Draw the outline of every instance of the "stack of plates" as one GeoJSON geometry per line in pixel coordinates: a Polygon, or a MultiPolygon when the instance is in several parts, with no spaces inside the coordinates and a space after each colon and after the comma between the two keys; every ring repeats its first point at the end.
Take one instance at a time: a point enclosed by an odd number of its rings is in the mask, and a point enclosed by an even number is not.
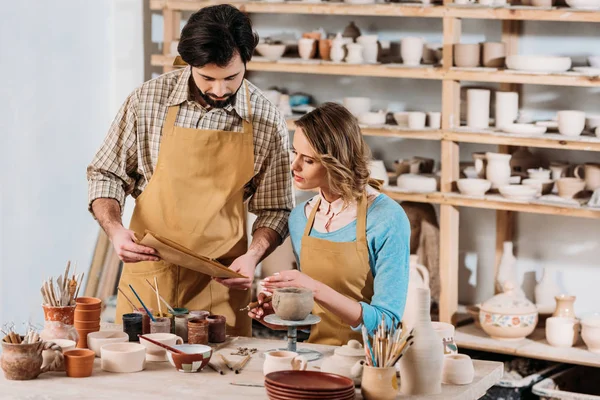
{"type": "Polygon", "coordinates": [[[339,375],[314,371],[279,371],[270,373],[265,376],[265,386],[269,399],[274,400],[303,399],[309,400],[320,399],[350,400],[355,398],[355,393],[354,382],[350,379],[339,375]]]}

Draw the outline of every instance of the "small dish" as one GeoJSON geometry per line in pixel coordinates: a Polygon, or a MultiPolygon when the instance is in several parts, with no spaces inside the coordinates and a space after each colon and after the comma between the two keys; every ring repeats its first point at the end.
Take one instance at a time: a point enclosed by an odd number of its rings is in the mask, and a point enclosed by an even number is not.
{"type": "Polygon", "coordinates": [[[540,135],[546,133],[547,127],[535,125],[536,124],[526,124],[516,123],[514,124],[507,124],[502,126],[502,130],[507,133],[518,134],[540,135]]]}
{"type": "Polygon", "coordinates": [[[457,184],[458,188],[461,193],[470,196],[483,196],[491,187],[491,182],[487,180],[483,179],[458,179],[457,184]]]}
{"type": "Polygon", "coordinates": [[[106,344],[101,347],[101,369],[108,372],[123,373],[129,373],[142,371],[145,367],[146,349],[143,345],[135,343],[118,343],[106,344]]]}
{"type": "Polygon", "coordinates": [[[533,187],[524,185],[504,185],[499,188],[500,194],[504,197],[514,200],[523,201],[528,201],[532,200],[536,197],[537,193],[537,189],[533,187]]]}
{"type": "Polygon", "coordinates": [[[522,182],[523,185],[535,188],[537,192],[537,196],[545,195],[546,194],[550,194],[552,190],[554,185],[554,181],[550,179],[534,179],[528,178],[530,179],[524,179],[522,182]]]}
{"type": "Polygon", "coordinates": [[[567,4],[570,8],[585,10],[600,10],[600,0],[565,0],[567,4]]]}
{"type": "Polygon", "coordinates": [[[572,69],[573,71],[581,73],[585,75],[592,76],[600,76],[600,68],[590,67],[573,67],[572,69]]]}
{"type": "Polygon", "coordinates": [[[173,347],[187,354],[178,354],[167,351],[167,357],[169,361],[178,371],[186,373],[191,373],[200,371],[208,364],[213,352],[211,347],[204,345],[195,345],[186,344],[182,345],[174,345],[173,347]]]}
{"type": "Polygon", "coordinates": [[[539,121],[535,122],[535,124],[536,126],[545,127],[549,130],[558,130],[558,122],[555,120],[549,120],[545,121],[539,121]]]}
{"type": "Polygon", "coordinates": [[[547,56],[525,55],[510,55],[506,57],[506,64],[508,69],[531,72],[544,72],[549,73],[566,72],[571,68],[572,62],[570,57],[547,56]]]}

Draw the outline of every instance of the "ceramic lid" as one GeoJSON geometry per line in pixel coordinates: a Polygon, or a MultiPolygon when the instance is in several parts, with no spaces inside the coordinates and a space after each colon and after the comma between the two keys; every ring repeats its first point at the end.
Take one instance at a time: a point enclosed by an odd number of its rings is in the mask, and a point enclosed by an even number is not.
{"type": "Polygon", "coordinates": [[[530,301],[526,298],[515,294],[513,290],[514,288],[511,282],[506,282],[504,286],[504,292],[493,297],[482,304],[480,308],[481,311],[504,314],[514,314],[518,315],[522,314],[537,313],[537,307],[530,301]]]}
{"type": "Polygon", "coordinates": [[[354,340],[350,340],[347,345],[344,345],[335,349],[334,352],[335,355],[354,357],[364,357],[365,353],[364,349],[360,342],[354,340]]]}

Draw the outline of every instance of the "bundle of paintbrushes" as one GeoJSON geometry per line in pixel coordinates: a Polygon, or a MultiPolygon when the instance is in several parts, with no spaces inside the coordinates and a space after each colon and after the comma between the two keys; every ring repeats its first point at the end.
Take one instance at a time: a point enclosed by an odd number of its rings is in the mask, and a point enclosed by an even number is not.
{"type": "Polygon", "coordinates": [[[393,320],[389,328],[385,322],[385,316],[383,316],[382,321],[372,336],[368,334],[366,327],[363,324],[362,331],[366,360],[367,365],[377,367],[390,367],[395,365],[412,344],[413,335],[413,331],[408,332],[401,329],[401,323],[396,324],[393,320]]]}
{"type": "Polygon", "coordinates": [[[84,272],[79,275],[76,275],[76,265],[71,278],[69,278],[70,260],[67,264],[64,276],[60,274],[55,283],[52,277],[45,280],[41,288],[41,292],[44,300],[44,305],[57,307],[74,306],[77,297],[83,281],[84,272]]]}
{"type": "Polygon", "coordinates": [[[21,337],[15,330],[13,325],[7,328],[0,330],[4,335],[3,342],[13,344],[31,344],[36,343],[40,341],[39,335],[33,327],[29,327],[27,334],[21,339],[21,337]]]}

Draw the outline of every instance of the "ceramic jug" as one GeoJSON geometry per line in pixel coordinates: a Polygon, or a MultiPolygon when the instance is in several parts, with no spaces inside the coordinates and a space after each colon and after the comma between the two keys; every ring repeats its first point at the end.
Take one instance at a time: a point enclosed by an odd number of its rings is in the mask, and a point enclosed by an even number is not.
{"type": "Polygon", "coordinates": [[[0,365],[7,380],[27,380],[34,379],[42,373],[56,370],[63,365],[63,356],[61,347],[52,342],[44,342],[40,340],[36,343],[28,344],[14,344],[2,342],[2,353],[0,359],[0,365]],[[42,352],[45,350],[54,350],[54,359],[47,365],[42,368],[43,360],[42,352]]]}
{"type": "Polygon", "coordinates": [[[492,181],[492,188],[497,189],[501,186],[508,185],[510,179],[511,171],[510,161],[512,156],[509,154],[487,152],[486,155],[487,160],[486,173],[487,180],[492,181]]]}
{"type": "Polygon", "coordinates": [[[422,288],[429,289],[429,273],[426,267],[418,263],[418,255],[410,255],[409,285],[408,286],[407,296],[405,308],[402,320],[403,326],[406,329],[412,329],[417,319],[417,309],[418,305],[417,294],[417,289],[422,288]]]}
{"type": "Polygon", "coordinates": [[[332,42],[331,46],[330,57],[331,61],[336,62],[340,62],[343,60],[345,53],[343,46],[344,46],[344,41],[340,33],[338,33],[336,37],[332,42]]]}
{"type": "Polygon", "coordinates": [[[362,374],[362,366],[361,362],[364,362],[365,356],[365,351],[361,343],[356,340],[350,340],[347,345],[339,347],[334,350],[334,355],[323,360],[321,367],[322,372],[332,373],[344,376],[353,379],[356,385],[360,385],[362,374]]]}

